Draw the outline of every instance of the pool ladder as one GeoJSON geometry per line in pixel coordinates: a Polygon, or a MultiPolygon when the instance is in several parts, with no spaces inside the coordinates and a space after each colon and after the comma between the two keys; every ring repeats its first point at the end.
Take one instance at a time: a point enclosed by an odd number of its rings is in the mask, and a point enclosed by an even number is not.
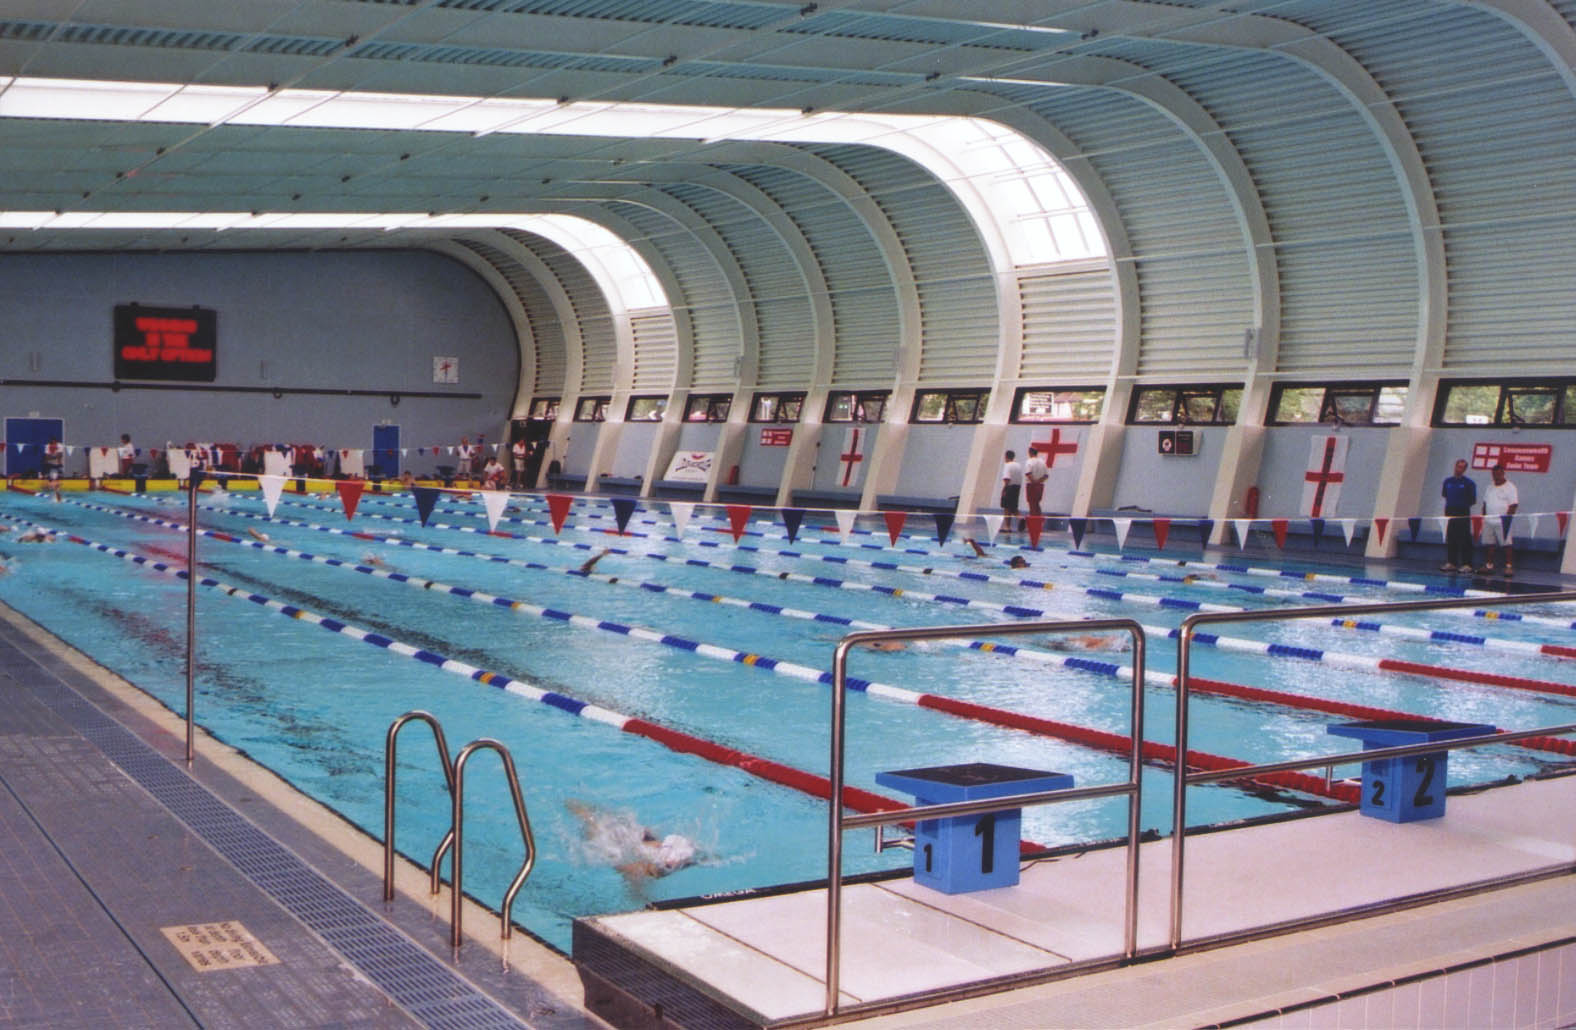
{"type": "Polygon", "coordinates": [[[511,911],[514,900],[533,868],[537,851],[512,756],[503,743],[491,738],[480,738],[468,743],[451,762],[445,736],[439,721],[427,711],[413,710],[394,720],[387,731],[385,750],[384,860],[384,901],[394,899],[396,743],[400,730],[413,721],[425,722],[431,728],[451,801],[451,825],[435,850],[430,866],[430,890],[433,895],[439,894],[442,857],[452,848],[451,946],[457,950],[462,942],[463,884],[463,825],[464,771],[467,761],[478,750],[494,750],[500,755],[526,851],[525,858],[504,896],[500,913],[502,939],[510,939],[512,931],[511,911]]]}

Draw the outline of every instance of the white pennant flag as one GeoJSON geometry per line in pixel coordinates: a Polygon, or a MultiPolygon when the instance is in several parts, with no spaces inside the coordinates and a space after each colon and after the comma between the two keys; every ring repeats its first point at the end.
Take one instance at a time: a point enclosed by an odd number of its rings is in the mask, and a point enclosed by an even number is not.
{"type": "Polygon", "coordinates": [[[487,515],[489,527],[489,531],[495,531],[502,514],[509,499],[509,494],[504,490],[481,490],[480,493],[487,515]]]}
{"type": "Polygon", "coordinates": [[[988,543],[993,543],[996,537],[1005,521],[1005,517],[1000,515],[986,515],[982,517],[986,527],[986,535],[988,543]]]}
{"type": "Polygon", "coordinates": [[[1434,517],[1438,524],[1442,537],[1446,537],[1448,528],[1449,518],[1445,516],[1434,517]]]}
{"type": "Polygon", "coordinates": [[[1531,539],[1536,537],[1540,516],[1538,513],[1533,513],[1526,516],[1528,523],[1527,539],[1531,539]]]}
{"type": "Polygon", "coordinates": [[[1231,521],[1237,537],[1240,550],[1245,548],[1252,525],[1252,519],[1233,519],[1231,521]]]}
{"type": "Polygon", "coordinates": [[[1339,520],[1342,527],[1345,539],[1346,546],[1350,547],[1352,543],[1355,530],[1356,522],[1355,518],[1343,518],[1339,520]]]}
{"type": "Polygon", "coordinates": [[[258,477],[259,486],[264,496],[267,511],[270,518],[274,513],[281,496],[285,481],[285,477],[276,475],[263,474],[258,477]]]}
{"type": "Polygon", "coordinates": [[[1118,542],[1119,551],[1125,547],[1125,542],[1131,527],[1132,519],[1113,519],[1113,526],[1118,542]]]}
{"type": "Polygon", "coordinates": [[[855,522],[858,513],[852,510],[840,509],[833,512],[839,529],[840,542],[846,544],[855,522]]]}
{"type": "Polygon", "coordinates": [[[682,537],[693,513],[695,506],[694,502],[669,502],[670,513],[678,536],[682,537]]]}
{"type": "Polygon", "coordinates": [[[401,456],[404,457],[408,456],[409,452],[409,447],[401,447],[400,452],[401,456]]]}
{"type": "Polygon", "coordinates": [[[73,454],[75,445],[64,445],[65,449],[65,452],[68,457],[73,454]]]}

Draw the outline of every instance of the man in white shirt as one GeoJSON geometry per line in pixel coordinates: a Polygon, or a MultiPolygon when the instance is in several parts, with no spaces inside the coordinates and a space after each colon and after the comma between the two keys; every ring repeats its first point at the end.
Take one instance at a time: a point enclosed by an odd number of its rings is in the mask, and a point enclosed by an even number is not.
{"type": "Polygon", "coordinates": [[[1503,464],[1497,464],[1491,470],[1492,484],[1484,490],[1482,497],[1482,509],[1484,517],[1481,539],[1484,549],[1484,562],[1481,567],[1485,572],[1494,570],[1497,550],[1502,544],[1504,551],[1503,575],[1509,579],[1513,574],[1512,537],[1509,524],[1519,505],[1519,496],[1516,486],[1507,480],[1503,464]]]}
{"type": "Polygon", "coordinates": [[[1046,463],[1032,444],[1028,450],[1028,459],[1024,467],[1025,483],[1024,491],[1030,516],[1041,516],[1041,508],[1049,470],[1046,463]]]}
{"type": "Polygon", "coordinates": [[[1019,514],[1019,500],[1024,480],[1024,468],[1016,459],[1015,452],[1007,449],[1002,474],[1002,485],[1000,501],[1005,517],[1004,527],[1008,532],[1024,528],[1019,514]]]}

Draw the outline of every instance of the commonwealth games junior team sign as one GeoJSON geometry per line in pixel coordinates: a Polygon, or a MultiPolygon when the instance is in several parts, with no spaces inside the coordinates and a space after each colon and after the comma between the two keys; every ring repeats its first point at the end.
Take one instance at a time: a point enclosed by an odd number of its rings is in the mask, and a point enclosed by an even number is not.
{"type": "Polygon", "coordinates": [[[189,382],[213,382],[216,376],[216,311],[197,307],[181,308],[157,308],[128,303],[114,307],[114,377],[121,380],[175,380],[189,382]]]}

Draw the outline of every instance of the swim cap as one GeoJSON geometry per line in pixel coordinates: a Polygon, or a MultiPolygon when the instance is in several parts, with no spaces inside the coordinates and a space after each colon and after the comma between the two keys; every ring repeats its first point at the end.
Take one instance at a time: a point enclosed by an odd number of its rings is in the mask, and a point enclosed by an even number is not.
{"type": "Polygon", "coordinates": [[[679,834],[668,834],[656,848],[656,862],[669,871],[674,871],[691,863],[695,859],[696,849],[691,841],[679,834]]]}

